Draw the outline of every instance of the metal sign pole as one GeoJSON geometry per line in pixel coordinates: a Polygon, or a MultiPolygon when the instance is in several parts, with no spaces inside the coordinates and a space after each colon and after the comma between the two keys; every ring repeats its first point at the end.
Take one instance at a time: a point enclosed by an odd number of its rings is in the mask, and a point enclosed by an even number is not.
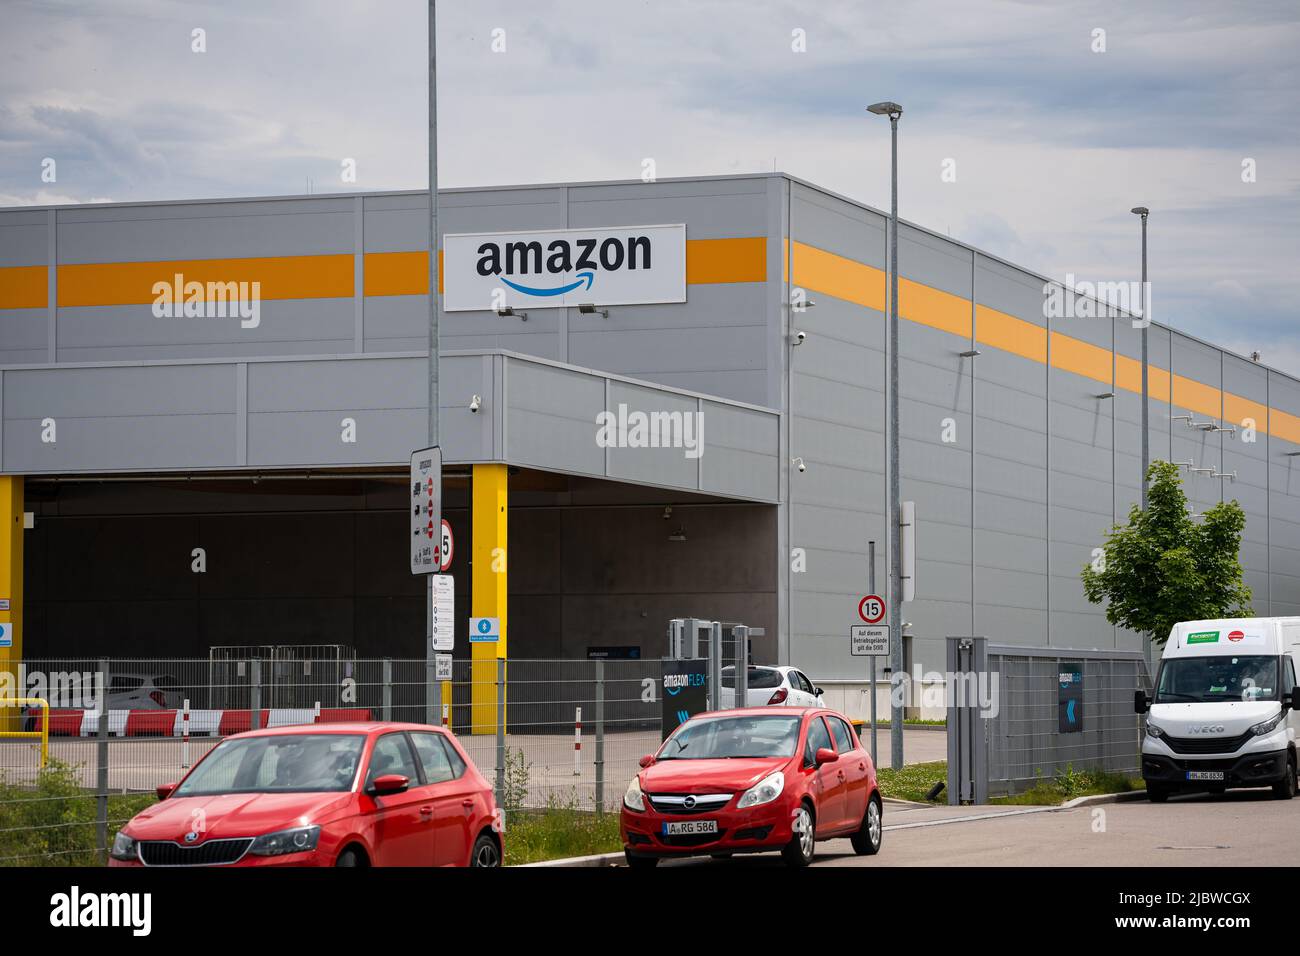
{"type": "MultiPolygon", "coordinates": [[[[428,145],[429,231],[428,296],[429,310],[428,351],[428,446],[438,446],[439,434],[438,380],[439,348],[438,254],[439,239],[438,224],[436,53],[436,0],[428,0],[428,145]]],[[[425,723],[435,724],[438,702],[435,698],[436,674],[433,615],[434,592],[433,573],[426,576],[426,640],[425,723]]],[[[435,522],[435,530],[441,545],[440,514],[435,522]]],[[[440,468],[435,480],[441,489],[441,473],[440,468]]]]}
{"type": "MultiPolygon", "coordinates": [[[[873,766],[878,766],[877,731],[877,657],[873,655],[869,659],[871,668],[870,691],[871,754],[873,766]]],[[[868,552],[869,574],[869,593],[876,594],[875,553],[875,541],[871,540],[869,544],[868,552]]]]}

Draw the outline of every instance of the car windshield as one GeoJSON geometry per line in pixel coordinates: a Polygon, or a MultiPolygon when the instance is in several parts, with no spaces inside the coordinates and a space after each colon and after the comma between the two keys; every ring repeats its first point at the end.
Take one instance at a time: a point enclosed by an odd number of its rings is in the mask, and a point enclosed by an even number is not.
{"type": "MultiPolygon", "coordinates": [[[[782,686],[782,677],[781,672],[772,668],[758,667],[749,667],[747,675],[748,689],[770,689],[782,686]]],[[[723,668],[721,674],[723,688],[735,688],[735,670],[734,666],[723,668]]]]}
{"type": "Polygon", "coordinates": [[[668,738],[657,759],[701,759],[791,757],[796,751],[801,720],[799,716],[765,716],[738,716],[696,719],[683,725],[668,738]]]}
{"type": "Polygon", "coordinates": [[[353,785],[365,736],[337,734],[294,734],[228,740],[218,745],[190,774],[175,791],[176,796],[191,796],[236,793],[346,791],[353,785]]]}
{"type": "Polygon", "coordinates": [[[1164,661],[1161,667],[1153,703],[1161,703],[1272,700],[1279,700],[1279,661],[1277,657],[1261,656],[1223,656],[1174,658],[1164,661]]]}

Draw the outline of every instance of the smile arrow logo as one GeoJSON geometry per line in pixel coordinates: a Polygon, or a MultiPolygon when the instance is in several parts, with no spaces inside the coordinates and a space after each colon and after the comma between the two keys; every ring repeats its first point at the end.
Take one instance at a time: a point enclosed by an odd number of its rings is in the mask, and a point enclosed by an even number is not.
{"type": "Polygon", "coordinates": [[[594,280],[594,272],[590,271],[577,272],[578,279],[571,283],[555,288],[547,289],[525,286],[514,282],[501,276],[502,281],[511,288],[526,295],[542,297],[551,297],[565,294],[576,289],[585,284],[585,289],[590,289],[594,280]]]}

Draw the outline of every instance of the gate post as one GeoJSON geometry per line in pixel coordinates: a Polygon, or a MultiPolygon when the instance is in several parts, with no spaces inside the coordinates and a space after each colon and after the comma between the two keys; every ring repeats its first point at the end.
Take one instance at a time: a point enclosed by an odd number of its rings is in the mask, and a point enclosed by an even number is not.
{"type": "Polygon", "coordinates": [[[720,709],[721,702],[722,634],[722,622],[713,621],[710,628],[708,674],[709,709],[714,710],[720,709]]]}
{"type": "MultiPolygon", "coordinates": [[[[107,866],[109,849],[108,821],[109,753],[108,728],[109,724],[108,698],[110,677],[110,666],[108,658],[100,658],[98,671],[99,689],[99,718],[96,730],[97,734],[96,840],[102,863],[107,866]]],[[[50,710],[48,704],[42,717],[46,729],[50,723],[50,710]]]]}
{"type": "Polygon", "coordinates": [[[987,675],[987,639],[983,637],[961,637],[949,636],[946,641],[947,707],[948,805],[988,803],[988,772],[987,719],[980,716],[979,683],[981,676],[987,675]]]}
{"type": "Polygon", "coordinates": [[[594,768],[595,772],[595,790],[596,812],[599,816],[605,813],[604,790],[604,765],[605,675],[604,660],[598,658],[595,662],[595,696],[596,734],[594,768]]]}
{"type": "Polygon", "coordinates": [[[250,667],[251,680],[250,691],[250,730],[256,730],[260,728],[260,712],[262,704],[261,683],[261,660],[253,657],[250,667]]]}
{"type": "MultiPolygon", "coordinates": [[[[386,656],[382,661],[382,719],[389,722],[392,718],[392,658],[386,656]]],[[[432,720],[426,719],[426,723],[432,723],[432,720]]]]}

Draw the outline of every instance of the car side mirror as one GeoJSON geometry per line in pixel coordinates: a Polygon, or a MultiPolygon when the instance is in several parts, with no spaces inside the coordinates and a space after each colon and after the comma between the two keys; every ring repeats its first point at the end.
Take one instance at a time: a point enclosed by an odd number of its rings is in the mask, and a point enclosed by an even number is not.
{"type": "Polygon", "coordinates": [[[819,697],[824,695],[823,689],[819,687],[814,687],[814,695],[819,697]]]}
{"type": "Polygon", "coordinates": [[[371,785],[371,792],[377,795],[389,795],[404,792],[409,788],[409,778],[399,774],[385,774],[376,778],[371,785]]]}
{"type": "Polygon", "coordinates": [[[1151,699],[1143,690],[1139,689],[1134,693],[1134,712],[1140,715],[1147,713],[1150,709],[1151,703],[1151,699]]]}
{"type": "Polygon", "coordinates": [[[815,754],[814,760],[817,767],[836,762],[839,759],[837,754],[829,748],[818,748],[815,754]]]}
{"type": "Polygon", "coordinates": [[[655,758],[653,754],[646,754],[639,759],[638,763],[641,768],[646,768],[654,764],[655,758]]]}
{"type": "Polygon", "coordinates": [[[158,800],[165,800],[174,792],[178,785],[177,781],[161,784],[156,787],[156,793],[158,800]]]}

